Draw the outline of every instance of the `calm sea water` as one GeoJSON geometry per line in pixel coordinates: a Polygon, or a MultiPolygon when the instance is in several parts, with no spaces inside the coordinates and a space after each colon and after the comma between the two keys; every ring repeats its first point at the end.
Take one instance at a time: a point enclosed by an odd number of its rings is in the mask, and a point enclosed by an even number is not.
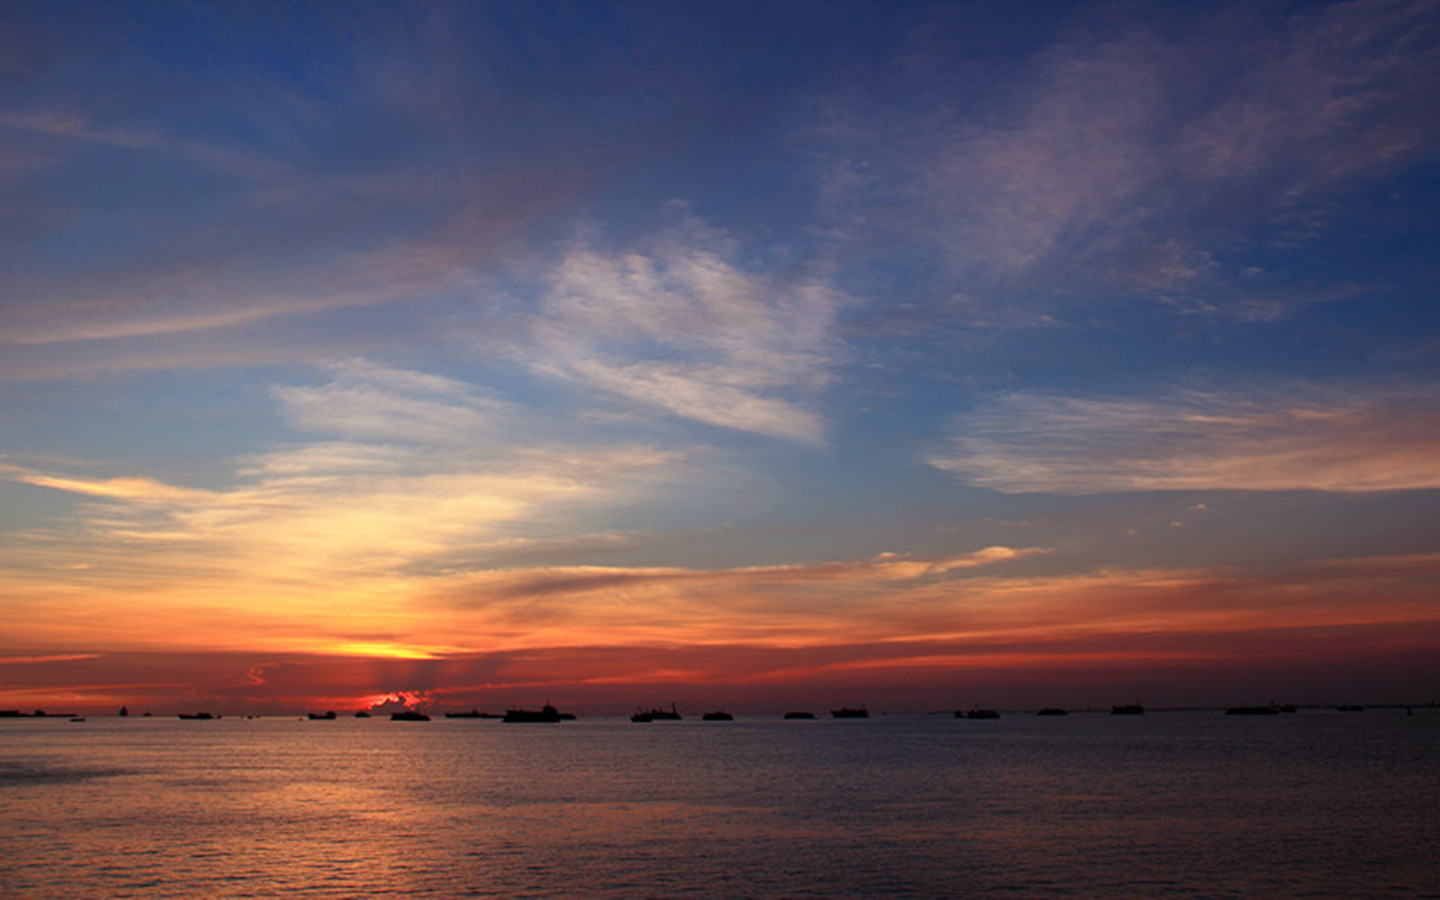
{"type": "Polygon", "coordinates": [[[922,716],[800,722],[765,719],[635,725],[625,720],[584,720],[556,725],[511,725],[490,720],[366,721],[113,719],[0,721],[0,897],[361,897],[365,896],[600,897],[1030,897],[1440,897],[1440,712],[1375,710],[1241,718],[1206,712],[1037,717],[1015,713],[993,722],[922,716]]]}

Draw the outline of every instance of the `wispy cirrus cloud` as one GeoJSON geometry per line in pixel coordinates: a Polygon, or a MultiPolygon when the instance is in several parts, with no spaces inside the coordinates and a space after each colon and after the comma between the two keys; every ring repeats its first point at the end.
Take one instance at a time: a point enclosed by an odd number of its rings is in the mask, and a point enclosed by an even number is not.
{"type": "Polygon", "coordinates": [[[1010,493],[1035,492],[1070,494],[1160,490],[1314,490],[1352,492],[1440,488],[1440,411],[1433,388],[1362,390],[1293,385],[1291,390],[1276,388],[1244,391],[1178,390],[1166,395],[1133,398],[1014,393],[993,398],[952,420],[948,442],[930,456],[930,463],[966,483],[1010,493]]]}
{"type": "Polygon", "coordinates": [[[808,402],[829,380],[835,350],[831,329],[844,297],[816,276],[784,277],[756,273],[738,262],[739,250],[729,237],[692,221],[631,250],[606,254],[582,245],[570,249],[549,273],[532,333],[538,354],[533,367],[549,375],[613,394],[646,409],[723,427],[813,444],[823,443],[825,423],[808,402]]]}
{"type": "Polygon", "coordinates": [[[1199,12],[1168,32],[1129,18],[1102,25],[1087,17],[1061,27],[1061,39],[1002,75],[991,75],[982,99],[976,99],[976,69],[924,44],[895,64],[889,79],[813,98],[801,143],[817,166],[837,237],[858,251],[903,242],[927,248],[969,289],[1030,294],[1041,288],[1071,294],[1079,283],[1165,299],[1185,310],[1254,321],[1258,305],[1287,310],[1311,300],[1298,292],[1266,299],[1264,283],[1246,282],[1237,260],[1283,231],[1295,242],[1324,232],[1323,200],[1330,192],[1393,172],[1434,153],[1440,128],[1426,107],[1440,84],[1440,52],[1431,3],[1420,2],[1338,3],[1280,18],[1199,12]]]}
{"type": "Polygon", "coordinates": [[[378,366],[359,359],[329,365],[334,378],[325,384],[311,386],[289,385],[273,389],[287,418],[301,430],[358,439],[427,444],[449,444],[474,441],[493,433],[498,418],[512,411],[499,400],[469,385],[443,376],[378,366]]]}

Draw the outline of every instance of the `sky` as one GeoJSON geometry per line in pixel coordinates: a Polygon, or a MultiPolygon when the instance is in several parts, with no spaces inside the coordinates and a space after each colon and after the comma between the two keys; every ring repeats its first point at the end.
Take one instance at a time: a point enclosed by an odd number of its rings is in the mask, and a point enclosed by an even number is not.
{"type": "Polygon", "coordinates": [[[592,716],[666,704],[760,714],[858,704],[889,713],[989,707],[1429,702],[1440,699],[1440,55],[1437,2],[785,3],[128,3],[10,0],[0,5],[0,708],[274,713],[406,704],[432,710],[556,705],[592,716]]]}

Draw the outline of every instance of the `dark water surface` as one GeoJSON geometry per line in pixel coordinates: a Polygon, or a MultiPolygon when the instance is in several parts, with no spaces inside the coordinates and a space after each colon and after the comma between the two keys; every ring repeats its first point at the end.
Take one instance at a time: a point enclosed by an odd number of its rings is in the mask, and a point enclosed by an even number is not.
{"type": "Polygon", "coordinates": [[[0,897],[363,897],[367,896],[506,897],[1031,897],[1440,897],[1440,711],[1373,710],[1357,714],[1310,711],[1284,716],[1226,717],[1217,712],[1153,713],[1136,718],[1081,713],[1054,719],[1014,713],[994,722],[918,716],[846,721],[757,719],[641,725],[600,719],[549,725],[511,725],[485,719],[435,722],[121,719],[0,721],[0,897]]]}

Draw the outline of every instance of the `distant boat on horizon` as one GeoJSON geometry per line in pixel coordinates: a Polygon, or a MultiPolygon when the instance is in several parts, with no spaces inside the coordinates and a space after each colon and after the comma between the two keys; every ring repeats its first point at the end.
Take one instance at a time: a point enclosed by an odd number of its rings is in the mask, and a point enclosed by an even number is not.
{"type": "Polygon", "coordinates": [[[1002,717],[997,710],[991,709],[984,709],[976,707],[963,713],[957,709],[954,714],[956,718],[963,717],[967,719],[998,719],[1002,717]]]}
{"type": "Polygon", "coordinates": [[[702,716],[702,721],[733,721],[734,715],[724,711],[705,712],[702,716]]]}
{"type": "Polygon", "coordinates": [[[210,713],[201,711],[193,714],[187,713],[182,713],[178,714],[178,718],[182,720],[211,720],[217,718],[210,713]]]}
{"type": "Polygon", "coordinates": [[[1036,716],[1065,716],[1069,714],[1067,709],[1061,708],[1051,708],[1042,708],[1036,712],[1036,716]]]}
{"type": "Polygon", "coordinates": [[[857,708],[843,707],[831,710],[831,714],[833,718],[841,719],[858,718],[869,718],[868,708],[863,706],[857,708]]]}
{"type": "Polygon", "coordinates": [[[444,714],[446,719],[502,719],[505,717],[501,714],[493,714],[471,709],[473,710],[466,712],[448,712],[444,714]]]}
{"type": "Polygon", "coordinates": [[[683,720],[683,716],[678,712],[676,705],[672,703],[671,709],[665,710],[657,707],[647,711],[638,711],[630,716],[631,721],[637,723],[647,723],[657,721],[678,721],[683,720]]]}
{"type": "Polygon", "coordinates": [[[792,711],[784,713],[782,719],[799,720],[812,720],[816,718],[814,713],[806,711],[792,711]]]}
{"type": "Polygon", "coordinates": [[[1230,707],[1225,710],[1225,715],[1234,716],[1275,715],[1279,714],[1279,708],[1273,705],[1267,706],[1246,706],[1230,707]]]}
{"type": "Polygon", "coordinates": [[[393,713],[391,716],[391,721],[421,721],[426,722],[430,721],[430,717],[423,713],[412,710],[405,710],[407,711],[393,713]]]}
{"type": "Polygon", "coordinates": [[[1112,706],[1111,715],[1142,715],[1146,712],[1143,705],[1137,704],[1118,705],[1112,706]]]}
{"type": "Polygon", "coordinates": [[[519,709],[509,709],[503,716],[501,720],[506,723],[558,723],[565,718],[553,705],[547,704],[539,711],[519,709]]]}
{"type": "Polygon", "coordinates": [[[329,721],[334,720],[338,717],[334,710],[330,710],[323,713],[318,713],[312,712],[308,713],[308,720],[320,720],[329,721]]]}
{"type": "Polygon", "coordinates": [[[354,717],[358,719],[367,719],[372,717],[370,712],[364,710],[360,710],[354,713],[354,717]]]}

